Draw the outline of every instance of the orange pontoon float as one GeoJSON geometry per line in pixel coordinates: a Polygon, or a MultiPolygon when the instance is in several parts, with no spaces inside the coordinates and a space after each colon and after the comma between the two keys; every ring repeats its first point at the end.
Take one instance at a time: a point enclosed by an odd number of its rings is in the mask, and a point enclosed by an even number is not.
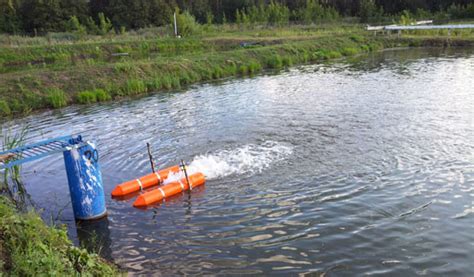
{"type": "Polygon", "coordinates": [[[201,173],[197,173],[185,178],[181,179],[180,181],[172,182],[163,186],[153,190],[140,195],[137,198],[133,205],[135,207],[139,207],[143,208],[158,202],[164,199],[180,193],[187,190],[193,190],[191,189],[205,184],[205,176],[201,173]]]}
{"type": "Polygon", "coordinates": [[[181,170],[179,166],[173,166],[148,175],[142,177],[134,180],[123,183],[117,186],[112,192],[112,197],[122,197],[131,193],[136,192],[155,186],[159,185],[163,183],[165,179],[167,179],[170,173],[177,173],[181,170]]]}

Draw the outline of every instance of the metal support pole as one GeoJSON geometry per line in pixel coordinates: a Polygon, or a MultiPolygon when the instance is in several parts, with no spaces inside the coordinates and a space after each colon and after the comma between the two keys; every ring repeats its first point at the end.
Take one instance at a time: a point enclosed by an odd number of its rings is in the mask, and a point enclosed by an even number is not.
{"type": "Polygon", "coordinates": [[[104,217],[107,213],[106,210],[104,193],[99,163],[99,155],[94,144],[91,141],[74,145],[70,147],[63,153],[68,180],[71,199],[75,218],[78,220],[92,220],[104,217]]]}
{"type": "Polygon", "coordinates": [[[175,11],[174,16],[174,27],[175,37],[178,37],[177,20],[177,16],[175,11]]]}

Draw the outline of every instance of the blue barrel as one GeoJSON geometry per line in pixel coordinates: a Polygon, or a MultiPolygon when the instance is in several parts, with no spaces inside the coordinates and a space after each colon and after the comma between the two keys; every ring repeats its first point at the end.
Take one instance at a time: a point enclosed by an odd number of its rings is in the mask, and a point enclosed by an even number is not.
{"type": "Polygon", "coordinates": [[[77,220],[91,220],[100,218],[106,216],[105,198],[102,181],[99,163],[99,156],[96,148],[94,144],[90,142],[81,142],[64,152],[64,158],[67,175],[74,214],[77,220]]]}

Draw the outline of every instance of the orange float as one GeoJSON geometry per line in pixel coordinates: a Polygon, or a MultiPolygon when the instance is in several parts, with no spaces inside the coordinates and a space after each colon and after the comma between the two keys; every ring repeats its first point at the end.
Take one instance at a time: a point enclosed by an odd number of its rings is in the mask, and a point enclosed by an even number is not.
{"type": "Polygon", "coordinates": [[[201,173],[197,173],[189,176],[189,185],[185,177],[179,181],[173,182],[153,190],[140,195],[137,198],[133,205],[134,207],[138,207],[142,208],[158,202],[164,199],[180,193],[189,189],[191,189],[205,184],[205,176],[201,173]]]}
{"type": "Polygon", "coordinates": [[[112,197],[122,197],[135,192],[161,184],[167,178],[170,173],[177,173],[181,170],[179,166],[173,166],[148,175],[142,177],[134,180],[123,183],[117,186],[112,192],[112,197]]]}

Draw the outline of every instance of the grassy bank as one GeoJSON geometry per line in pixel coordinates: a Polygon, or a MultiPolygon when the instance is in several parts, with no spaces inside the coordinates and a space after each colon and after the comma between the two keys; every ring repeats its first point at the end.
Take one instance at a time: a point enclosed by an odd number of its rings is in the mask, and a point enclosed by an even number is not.
{"type": "Polygon", "coordinates": [[[376,36],[363,30],[362,26],[301,26],[294,27],[267,29],[249,29],[229,28],[218,31],[211,30],[189,38],[177,39],[166,37],[154,37],[149,34],[129,36],[125,35],[87,41],[81,41],[64,43],[54,42],[45,45],[45,41],[38,41],[36,45],[22,45],[20,40],[0,50],[0,61],[2,65],[0,72],[0,115],[5,116],[47,108],[59,108],[71,104],[87,104],[163,90],[178,89],[186,85],[233,76],[247,76],[256,74],[267,69],[277,70],[297,64],[312,63],[394,47],[407,46],[421,46],[474,45],[474,34],[470,31],[448,37],[438,32],[411,33],[401,36],[376,36]]]}
{"type": "Polygon", "coordinates": [[[3,196],[0,196],[0,277],[4,274],[10,276],[36,276],[40,275],[57,276],[74,276],[78,275],[91,276],[114,276],[119,275],[117,268],[94,254],[90,254],[85,250],[73,246],[71,242],[69,241],[65,230],[52,227],[48,227],[36,213],[32,212],[25,214],[18,213],[10,201],[3,196]]]}

